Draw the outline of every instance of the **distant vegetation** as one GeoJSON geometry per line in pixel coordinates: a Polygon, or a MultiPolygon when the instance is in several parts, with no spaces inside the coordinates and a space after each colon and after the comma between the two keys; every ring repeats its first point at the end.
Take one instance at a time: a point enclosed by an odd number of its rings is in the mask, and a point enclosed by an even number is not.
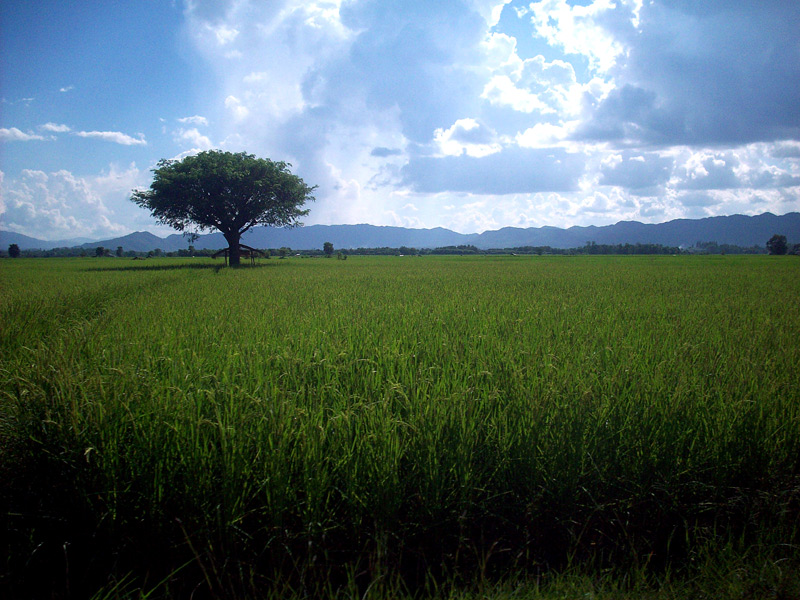
{"type": "MultiPolygon", "coordinates": [[[[590,242],[581,247],[571,248],[556,248],[549,246],[524,246],[508,248],[480,249],[473,245],[461,245],[432,248],[418,248],[405,246],[395,247],[358,248],[352,249],[342,248],[337,251],[347,255],[405,255],[492,255],[515,254],[558,255],[580,255],[585,254],[600,255],[715,254],[767,254],[767,248],[758,246],[749,247],[698,241],[693,247],[683,248],[653,244],[619,244],[613,245],[590,242]]],[[[194,257],[211,256],[219,250],[213,249],[197,249],[191,248],[170,252],[164,252],[159,249],[143,252],[137,252],[118,247],[115,254],[118,257],[139,257],[156,256],[179,257],[194,257]]],[[[78,247],[45,250],[21,250],[21,256],[42,258],[94,256],[97,249],[88,250],[78,247]]],[[[286,254],[298,254],[305,257],[320,256],[332,256],[334,246],[330,244],[331,253],[327,253],[324,248],[317,250],[294,250],[285,247],[286,254]]],[[[800,244],[795,244],[788,253],[796,254],[800,253],[800,244]]],[[[279,254],[280,248],[264,249],[274,256],[279,254]]],[[[110,250],[103,254],[110,255],[110,250]]]]}
{"type": "Polygon", "coordinates": [[[762,256],[519,257],[481,256],[415,258],[354,257],[350,260],[273,260],[239,270],[219,269],[207,258],[164,258],[143,263],[110,259],[5,261],[0,323],[0,505],[4,521],[0,590],[2,597],[151,598],[397,598],[409,595],[462,598],[796,598],[800,587],[800,344],[800,282],[795,261],[762,256]]]}

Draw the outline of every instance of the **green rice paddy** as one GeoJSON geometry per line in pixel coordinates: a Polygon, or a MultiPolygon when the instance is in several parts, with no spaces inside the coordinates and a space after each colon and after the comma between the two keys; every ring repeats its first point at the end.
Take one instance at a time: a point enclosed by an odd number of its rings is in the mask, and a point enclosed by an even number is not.
{"type": "Polygon", "coordinates": [[[15,597],[367,597],[562,598],[595,597],[800,597],[800,550],[800,262],[794,257],[747,256],[569,257],[428,257],[269,260],[236,271],[202,259],[19,259],[0,262],[0,497],[4,522],[0,587],[15,597]]]}

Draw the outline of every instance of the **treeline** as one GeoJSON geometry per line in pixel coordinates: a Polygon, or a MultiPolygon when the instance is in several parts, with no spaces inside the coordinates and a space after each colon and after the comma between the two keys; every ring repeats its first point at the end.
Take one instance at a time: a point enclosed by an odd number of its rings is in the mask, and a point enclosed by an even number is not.
{"type": "Polygon", "coordinates": [[[766,247],[756,246],[746,247],[730,244],[719,244],[715,241],[704,242],[698,240],[690,251],[695,253],[708,254],[763,254],[767,253],[766,247]]]}
{"type": "MultiPolygon", "coordinates": [[[[341,256],[371,256],[480,255],[654,255],[685,254],[767,254],[767,248],[759,246],[746,247],[729,244],[720,244],[714,241],[697,241],[694,246],[686,248],[647,243],[627,244],[598,244],[591,241],[578,248],[556,248],[549,246],[523,246],[507,248],[481,249],[473,245],[444,246],[431,249],[402,246],[346,249],[337,249],[336,253],[341,256]]],[[[44,250],[38,249],[20,250],[18,255],[22,257],[40,258],[114,256],[121,258],[180,257],[210,257],[220,251],[216,249],[200,249],[190,246],[186,249],[168,252],[157,248],[146,252],[127,250],[119,246],[115,249],[99,246],[94,248],[67,247],[44,250]]],[[[312,257],[332,256],[322,249],[294,250],[288,247],[263,249],[267,258],[284,258],[289,256],[312,257]]],[[[789,254],[800,253],[800,245],[789,246],[789,254]]],[[[0,250],[0,257],[8,257],[8,251],[0,250]]]]}

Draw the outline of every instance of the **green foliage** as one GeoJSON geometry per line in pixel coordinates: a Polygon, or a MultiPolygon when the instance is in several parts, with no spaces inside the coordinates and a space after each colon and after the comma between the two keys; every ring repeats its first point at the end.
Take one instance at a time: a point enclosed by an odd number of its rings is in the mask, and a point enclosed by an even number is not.
{"type": "Polygon", "coordinates": [[[793,582],[781,579],[798,561],[798,505],[800,501],[800,385],[795,372],[800,359],[800,306],[784,299],[800,295],[795,263],[759,257],[427,257],[413,259],[352,257],[348,264],[319,260],[276,261],[243,271],[218,270],[209,259],[165,258],[155,261],[32,260],[4,266],[0,313],[0,497],[9,535],[0,580],[17,597],[81,596],[119,584],[146,591],[164,580],[160,595],[228,597],[399,597],[429,589],[433,595],[483,582],[472,597],[626,597],[626,586],[646,592],[660,585],[698,597],[790,597],[793,582]],[[521,585],[494,584],[510,577],[521,585]]]}
{"type": "Polygon", "coordinates": [[[193,232],[216,230],[222,232],[229,244],[231,265],[239,265],[239,241],[242,234],[256,225],[266,225],[276,227],[291,227],[299,224],[299,218],[307,214],[301,207],[308,201],[312,201],[314,188],[306,185],[303,180],[290,172],[288,163],[261,159],[249,154],[217,151],[207,151],[179,160],[161,160],[154,171],[154,180],[149,189],[134,191],[130,200],[149,210],[159,222],[181,231],[189,229],[193,232]]]}
{"type": "Polygon", "coordinates": [[[18,245],[14,243],[13,243],[9,245],[8,251],[9,257],[14,258],[18,258],[20,255],[20,249],[18,245]]]}
{"type": "Polygon", "coordinates": [[[786,236],[777,234],[774,234],[766,244],[768,251],[770,255],[786,255],[788,247],[787,240],[786,236]]]}
{"type": "Polygon", "coordinates": [[[334,247],[332,243],[330,242],[325,242],[323,245],[323,251],[324,253],[328,258],[332,256],[334,251],[334,247]]]}

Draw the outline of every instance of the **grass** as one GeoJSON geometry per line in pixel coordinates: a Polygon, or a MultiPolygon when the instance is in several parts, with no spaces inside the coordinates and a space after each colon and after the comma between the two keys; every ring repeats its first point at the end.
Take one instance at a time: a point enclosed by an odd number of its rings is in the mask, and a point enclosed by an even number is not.
{"type": "Polygon", "coordinates": [[[143,267],[114,259],[10,260],[0,264],[0,476],[6,539],[0,583],[16,596],[186,597],[419,596],[479,598],[665,597],[749,597],[797,597],[798,578],[786,575],[799,560],[800,476],[800,305],[799,263],[790,257],[725,257],[399,257],[266,261],[256,268],[215,269],[211,260],[161,259],[143,267]]]}

